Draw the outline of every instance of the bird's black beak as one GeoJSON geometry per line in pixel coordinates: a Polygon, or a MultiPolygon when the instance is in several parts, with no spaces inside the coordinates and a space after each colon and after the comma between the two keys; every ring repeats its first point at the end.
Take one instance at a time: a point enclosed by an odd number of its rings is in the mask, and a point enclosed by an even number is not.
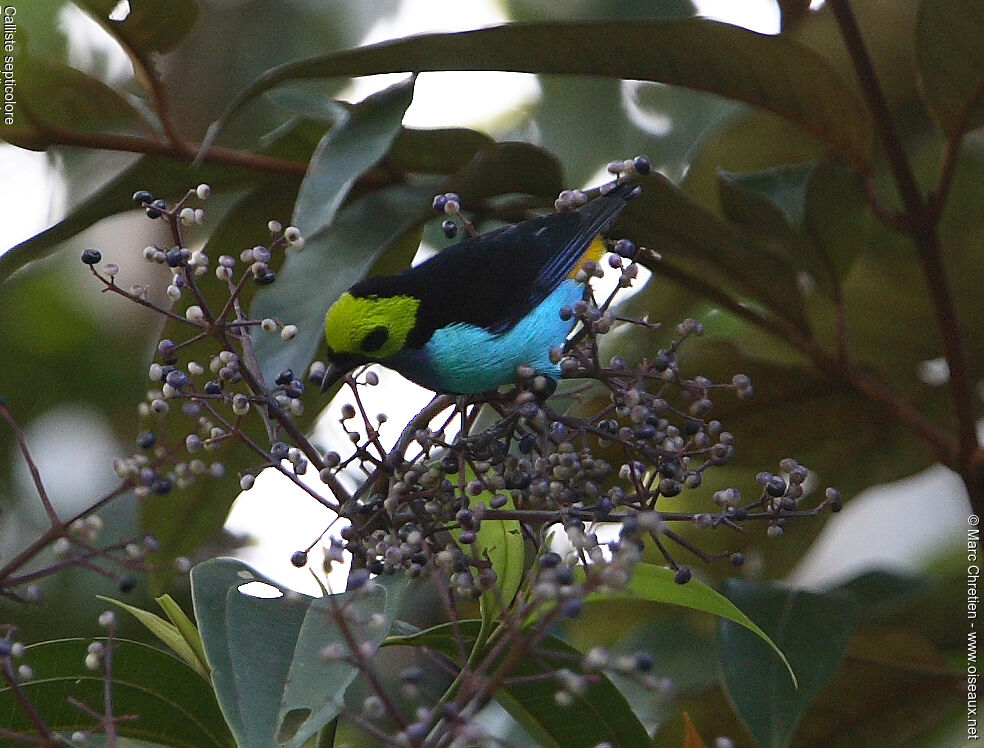
{"type": "Polygon", "coordinates": [[[322,392],[326,392],[331,388],[343,377],[351,371],[362,364],[366,363],[366,359],[362,357],[345,354],[339,354],[329,350],[329,355],[326,370],[320,388],[322,392]]]}
{"type": "Polygon", "coordinates": [[[342,378],[348,371],[335,362],[329,362],[322,379],[320,388],[322,393],[326,392],[342,378]]]}

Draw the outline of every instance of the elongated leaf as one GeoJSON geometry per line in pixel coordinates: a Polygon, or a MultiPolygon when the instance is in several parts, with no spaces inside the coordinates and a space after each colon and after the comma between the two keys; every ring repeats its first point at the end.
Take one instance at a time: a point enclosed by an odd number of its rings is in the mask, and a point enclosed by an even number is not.
{"type": "MultiPolygon", "coordinates": [[[[134,719],[118,721],[116,728],[120,737],[144,740],[174,748],[235,748],[236,743],[225,726],[211,687],[207,680],[176,657],[158,648],[127,640],[114,640],[112,656],[112,690],[114,715],[134,715],[134,719]]],[[[88,670],[84,665],[89,639],[62,639],[27,646],[24,659],[34,670],[34,678],[24,682],[22,690],[51,729],[68,732],[93,728],[94,719],[67,701],[70,696],[100,713],[103,709],[104,685],[102,674],[88,670]]],[[[9,730],[30,731],[33,725],[17,703],[11,688],[0,688],[0,714],[4,715],[3,726],[9,730]]]]}
{"type": "MultiPolygon", "coordinates": [[[[694,274],[770,309],[801,327],[806,326],[802,297],[790,291],[796,287],[795,271],[788,262],[727,223],[689,197],[667,179],[657,174],[643,182],[642,196],[630,204],[616,225],[623,235],[630,237],[638,244],[660,252],[669,266],[686,267],[694,274]]],[[[653,270],[660,271],[657,263],[653,270]]]]}
{"type": "Polygon", "coordinates": [[[98,597],[117,606],[134,616],[141,623],[157,638],[203,677],[208,677],[208,674],[192,648],[176,625],[150,612],[114,599],[99,595],[98,597]]]}
{"type": "Polygon", "coordinates": [[[243,185],[256,178],[245,168],[207,165],[194,169],[176,160],[153,156],[144,156],[79,204],[69,215],[49,228],[0,255],[0,281],[4,280],[14,272],[30,262],[49,256],[59,244],[103,219],[135,208],[131,198],[136,189],[148,189],[160,196],[168,198],[179,194],[201,182],[208,182],[214,189],[219,187],[232,188],[243,185]]]}
{"type": "Polygon", "coordinates": [[[920,6],[916,28],[916,43],[917,61],[924,96],[935,118],[949,136],[957,136],[984,122],[984,5],[974,0],[923,0],[920,6]]]}
{"type": "Polygon", "coordinates": [[[125,17],[116,16],[121,6],[116,0],[75,0],[76,4],[88,12],[105,30],[118,39],[131,54],[135,53],[146,58],[151,52],[164,52],[174,47],[194,25],[199,10],[197,0],[175,0],[162,6],[152,0],[127,0],[125,17]]]}
{"type": "Polygon", "coordinates": [[[790,688],[784,674],[759,640],[729,621],[722,621],[719,626],[724,683],[739,715],[758,744],[764,748],[781,748],[789,745],[798,723],[838,668],[846,652],[854,630],[856,604],[846,596],[814,594],[771,586],[767,587],[732,579],[725,582],[724,589],[729,598],[753,615],[784,649],[800,676],[800,687],[796,690],[790,688]]]}
{"type": "Polygon", "coordinates": [[[192,650],[203,671],[207,673],[207,661],[205,656],[200,633],[194,623],[170,595],[165,594],[155,599],[181,634],[192,650]]]}
{"type": "MultiPolygon", "coordinates": [[[[508,607],[519,589],[523,576],[525,549],[519,520],[483,520],[477,535],[477,543],[490,560],[498,578],[496,588],[501,596],[501,605],[508,607]]],[[[499,611],[499,601],[487,590],[480,599],[483,616],[497,616],[499,611]]],[[[508,510],[515,508],[510,495],[506,493],[507,501],[502,508],[508,510]]]]}
{"type": "Polygon", "coordinates": [[[763,648],[769,648],[778,658],[766,655],[767,659],[778,666],[780,661],[788,672],[788,677],[784,677],[785,683],[797,687],[797,677],[783,652],[764,631],[727,597],[695,579],[681,585],[674,581],[674,572],[666,567],[641,562],[634,569],[630,580],[626,587],[615,593],[597,593],[588,597],[586,602],[605,601],[623,599],[644,600],[672,604],[712,614],[744,628],[760,640],[763,648]]]}
{"type": "Polygon", "coordinates": [[[258,293],[250,310],[253,318],[273,317],[299,326],[299,334],[288,344],[276,336],[257,333],[254,337],[254,348],[264,376],[271,382],[280,371],[290,368],[296,372],[305,371],[322,339],[324,315],[328,307],[344,290],[363,277],[384,253],[423,221],[429,213],[430,200],[443,182],[442,177],[433,177],[415,185],[396,185],[373,191],[354,201],[341,212],[330,226],[307,238],[304,253],[290,255],[279,273],[276,286],[258,293]]]}
{"type": "Polygon", "coordinates": [[[99,80],[63,63],[20,53],[15,59],[17,84],[16,91],[17,104],[12,114],[13,122],[0,128],[0,137],[7,142],[29,149],[42,150],[53,142],[50,132],[68,129],[80,133],[139,133],[145,135],[150,134],[150,129],[139,113],[122,95],[99,80]]]}
{"type": "Polygon", "coordinates": [[[320,651],[329,644],[348,645],[334,614],[341,605],[358,607],[365,619],[378,614],[382,615],[382,626],[361,626],[356,634],[359,641],[381,642],[388,632],[406,583],[405,577],[395,576],[376,580],[371,591],[340,594],[325,598],[311,598],[278,585],[240,562],[230,559],[215,559],[196,566],[191,573],[193,601],[218,700],[227,721],[240,746],[286,745],[297,748],[338,715],[344,693],[359,671],[345,660],[321,662],[320,651]],[[246,595],[238,589],[248,582],[261,582],[279,590],[279,598],[259,598],[246,595]]]}
{"type": "MultiPolygon", "coordinates": [[[[605,742],[616,747],[634,748],[652,744],[647,733],[620,692],[603,673],[599,673],[583,694],[574,695],[572,704],[568,708],[559,707],[554,697],[554,689],[540,681],[523,679],[561,668],[569,668],[572,662],[581,658],[581,653],[555,636],[547,636],[536,647],[536,657],[523,658],[504,683],[495,693],[495,698],[540,745],[552,748],[574,748],[594,746],[605,742]]],[[[456,637],[463,637],[466,651],[470,648],[481,627],[481,621],[461,621],[456,624],[443,624],[410,636],[392,637],[386,643],[414,646],[426,646],[456,660],[459,650],[456,637]]]]}
{"type": "Polygon", "coordinates": [[[370,97],[348,111],[347,116],[325,135],[312,157],[297,197],[292,221],[305,237],[312,236],[330,224],[353,183],[385,155],[400,131],[403,116],[413,97],[413,79],[411,78],[370,97]]]}
{"type": "Polygon", "coordinates": [[[767,36],[726,24],[700,19],[683,19],[666,21],[523,23],[450,34],[427,34],[303,60],[269,70],[236,96],[210,134],[214,138],[238,109],[261,92],[288,80],[412,71],[453,70],[498,70],[547,74],[579,74],[655,81],[708,91],[768,109],[785,116],[845,154],[857,166],[866,171],[871,152],[871,125],[868,113],[856,94],[815,51],[785,36],[767,36]]]}

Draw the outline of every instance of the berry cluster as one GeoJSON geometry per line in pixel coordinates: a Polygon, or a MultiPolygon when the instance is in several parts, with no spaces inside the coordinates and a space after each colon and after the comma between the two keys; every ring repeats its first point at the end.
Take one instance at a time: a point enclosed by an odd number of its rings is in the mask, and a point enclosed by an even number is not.
{"type": "MultiPolygon", "coordinates": [[[[277,319],[252,320],[244,314],[239,296],[248,281],[265,286],[277,278],[272,266],[277,251],[303,249],[298,230],[270,221],[271,242],[215,259],[214,275],[229,291],[221,310],[211,309],[199,287],[212,263],[204,250],[185,247],[181,228],[205,217],[186,203],[209,196],[204,184],[172,206],[143,190],[133,196],[151,218],[169,223],[174,244],[144,249],[145,260],[171,269],[167,295],[177,309],[156,308],[141,285],[125,291],[116,284],[117,267],[102,263],[98,252],[86,249],[81,259],[106,289],[166,315],[186,337],[161,340],[149,374],[152,384],[139,409],[145,423],[134,454],[115,465],[124,483],[143,497],[184,488],[202,476],[223,477],[218,452],[236,443],[258,456],[254,467],[240,475],[240,488],[250,490],[259,471],[273,467],[345,521],[323,542],[331,527],[291,556],[294,566],[304,567],[320,542],[324,569],[351,561],[349,590],[371,589],[374,576],[399,574],[431,581],[451,611],[475,598],[497,607],[510,632],[501,639],[516,651],[491,648],[484,662],[469,663],[487,675],[478,681],[459,675],[453,699],[418,709],[418,719],[405,729],[426,735],[441,723],[460,736],[475,726],[454,716],[483,701],[561,617],[578,617],[589,595],[627,586],[647,547],[659,550],[680,585],[690,582],[694,572],[676,560],[680,551],[707,562],[725,560],[738,567],[745,559],[739,551],[704,552],[687,528],[743,530],[749,522],[764,522],[770,536],[779,535],[789,520],[840,508],[840,497],[834,489],[810,509],[811,473],[792,459],[782,460],[777,473],[759,473],[760,494],[746,501],[737,489],[706,490],[709,474],[734,456],[734,437],[713,414],[717,397],[751,397],[753,384],[743,373],[722,384],[685,372],[680,351],[704,331],[700,322],[688,318],[676,326],[673,338],[644,360],[631,364],[618,355],[602,361],[603,336],[627,324],[658,335],[660,323],[621,316],[614,301],[639,278],[639,260],[651,253],[626,239],[610,242],[604,263],[586,261],[576,278],[589,287],[609,269],[618,272],[613,291],[561,309],[561,315],[578,323],[566,345],[549,353],[566,378],[578,381],[555,396],[556,383],[520,365],[514,388],[470,398],[438,396],[400,431],[393,447],[384,446],[381,431],[391,428],[384,413],[371,418],[367,392],[380,383],[376,372],[364,369],[342,378],[352,401],[342,406],[340,422],[350,442],[349,450],[319,452],[294,423],[313,389],[319,389],[327,365],[315,360],[305,381],[289,370],[264,383],[252,354],[250,333],[258,329],[291,341],[298,328],[277,319]],[[535,558],[520,595],[504,589],[482,531],[490,525],[512,523],[535,558]],[[702,511],[680,511],[676,498],[690,490],[707,496],[702,511]],[[244,427],[247,418],[262,418],[269,446],[251,440],[244,427]],[[313,465],[324,486],[319,490],[299,478],[313,465]],[[170,414],[189,426],[176,435],[170,414]]],[[[594,649],[580,661],[553,668],[558,704],[572,703],[601,668],[631,674],[652,688],[660,687],[646,656],[614,658],[594,649]]],[[[451,192],[434,198],[434,210],[446,215],[444,231],[451,238],[461,224],[470,235],[476,230],[461,214],[461,197],[451,192]]],[[[610,164],[618,179],[651,170],[645,156],[610,164]]],[[[391,713],[380,693],[355,718],[370,722],[391,713]]],[[[581,191],[568,191],[558,197],[557,210],[573,209],[589,198],[581,191]]],[[[323,659],[357,657],[352,651],[324,653],[323,659]]],[[[415,674],[408,672],[404,685],[413,689],[415,674]]]]}

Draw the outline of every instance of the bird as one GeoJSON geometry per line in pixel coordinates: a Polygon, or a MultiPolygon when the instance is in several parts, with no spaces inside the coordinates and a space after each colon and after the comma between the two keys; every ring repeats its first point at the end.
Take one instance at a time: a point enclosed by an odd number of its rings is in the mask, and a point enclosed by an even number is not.
{"type": "Polygon", "coordinates": [[[321,383],[323,392],[357,366],[377,361],[423,387],[442,394],[477,395],[516,381],[518,367],[526,365],[555,383],[561,377],[560,365],[550,358],[550,349],[564,344],[577,321],[570,315],[561,316],[561,309],[587,297],[587,287],[574,279],[585,259],[599,259],[606,248],[601,237],[629,201],[642,189],[629,183],[615,184],[611,189],[578,208],[539,216],[464,239],[398,274],[365,278],[344,292],[326,311],[324,335],[328,347],[327,367],[321,383]]]}

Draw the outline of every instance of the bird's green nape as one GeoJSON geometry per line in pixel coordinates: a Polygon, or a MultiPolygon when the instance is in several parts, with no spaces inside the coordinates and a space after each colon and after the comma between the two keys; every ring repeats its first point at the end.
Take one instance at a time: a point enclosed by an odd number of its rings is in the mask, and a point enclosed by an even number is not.
{"type": "Polygon", "coordinates": [[[389,357],[402,349],[411,330],[415,323],[420,300],[411,296],[401,295],[381,297],[377,296],[356,296],[346,291],[328,310],[325,320],[325,338],[330,349],[337,354],[350,354],[380,359],[389,357]]]}

